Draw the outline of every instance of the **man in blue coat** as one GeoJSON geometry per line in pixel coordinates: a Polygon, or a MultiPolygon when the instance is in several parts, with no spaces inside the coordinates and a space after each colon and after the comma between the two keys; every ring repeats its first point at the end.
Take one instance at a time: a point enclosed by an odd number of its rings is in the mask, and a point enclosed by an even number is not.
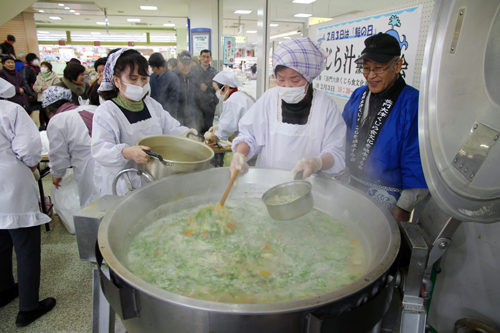
{"type": "Polygon", "coordinates": [[[161,54],[157,52],[152,54],[149,59],[149,65],[151,66],[153,73],[150,79],[151,93],[151,97],[161,104],[164,110],[169,112],[171,116],[177,119],[177,114],[179,99],[180,82],[178,76],[171,72],[167,67],[167,63],[161,54]]]}
{"type": "Polygon", "coordinates": [[[346,161],[350,184],[364,191],[389,209],[397,222],[409,220],[410,214],[414,207],[427,196],[428,192],[420,160],[418,134],[418,90],[406,84],[400,73],[402,65],[400,43],[391,35],[380,33],[365,39],[365,48],[356,63],[362,66],[362,72],[368,85],[356,89],[345,106],[343,116],[347,126],[346,161]]]}

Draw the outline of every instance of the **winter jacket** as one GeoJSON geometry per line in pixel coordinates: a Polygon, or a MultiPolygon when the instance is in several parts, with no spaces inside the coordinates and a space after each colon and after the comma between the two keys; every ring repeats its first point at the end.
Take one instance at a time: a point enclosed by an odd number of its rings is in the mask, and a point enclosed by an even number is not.
{"type": "Polygon", "coordinates": [[[178,76],[168,69],[166,69],[163,73],[158,76],[154,73],[152,74],[150,79],[151,93],[151,97],[161,104],[164,110],[168,111],[172,117],[177,118],[177,113],[179,100],[179,96],[180,82],[178,76]]]}
{"type": "Polygon", "coordinates": [[[52,71],[46,80],[42,72],[40,72],[37,77],[37,78],[33,87],[33,89],[38,95],[37,99],[40,103],[42,100],[42,94],[43,90],[42,89],[43,87],[47,87],[47,88],[56,84],[60,82],[60,80],[56,73],[52,71]]]}
{"type": "Polygon", "coordinates": [[[4,67],[0,72],[0,77],[6,80],[14,86],[16,91],[16,95],[12,97],[7,99],[8,100],[22,106],[22,107],[27,108],[28,106],[28,102],[26,98],[25,93],[21,94],[19,89],[22,88],[26,93],[26,88],[21,74],[15,71],[9,71],[4,67]]]}

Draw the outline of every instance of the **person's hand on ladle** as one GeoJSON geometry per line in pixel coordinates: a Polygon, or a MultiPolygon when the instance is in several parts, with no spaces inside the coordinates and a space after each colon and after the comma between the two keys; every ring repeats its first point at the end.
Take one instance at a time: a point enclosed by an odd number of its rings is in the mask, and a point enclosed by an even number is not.
{"type": "Polygon", "coordinates": [[[231,161],[230,168],[231,175],[233,175],[233,174],[235,170],[239,170],[239,173],[243,174],[247,172],[248,172],[249,166],[246,160],[246,158],[244,154],[236,152],[238,153],[234,153],[234,155],[231,161]]]}
{"type": "Polygon", "coordinates": [[[150,161],[150,156],[146,154],[143,150],[151,150],[151,148],[150,147],[139,145],[141,146],[135,146],[127,147],[122,150],[122,154],[126,160],[133,160],[139,164],[146,164],[150,161]]]}

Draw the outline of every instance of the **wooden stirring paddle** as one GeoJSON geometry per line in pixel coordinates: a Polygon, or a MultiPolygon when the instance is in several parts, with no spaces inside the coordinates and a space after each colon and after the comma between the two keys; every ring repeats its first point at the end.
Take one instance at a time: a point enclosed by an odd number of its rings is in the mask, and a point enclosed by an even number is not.
{"type": "Polygon", "coordinates": [[[217,208],[218,209],[222,208],[232,187],[235,180],[239,172],[239,171],[237,168],[234,172],[228,185],[217,208]]]}

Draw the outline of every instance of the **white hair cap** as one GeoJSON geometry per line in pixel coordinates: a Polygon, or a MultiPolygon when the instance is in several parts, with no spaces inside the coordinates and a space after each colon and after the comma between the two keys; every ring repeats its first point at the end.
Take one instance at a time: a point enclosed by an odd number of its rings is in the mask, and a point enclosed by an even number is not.
{"type": "Polygon", "coordinates": [[[214,81],[221,84],[228,84],[228,86],[234,88],[238,87],[242,87],[242,86],[241,82],[237,79],[235,74],[233,72],[229,71],[222,71],[215,75],[215,76],[212,81],[214,81]]]}
{"type": "Polygon", "coordinates": [[[0,98],[10,98],[15,96],[16,92],[15,87],[7,81],[2,78],[0,78],[0,98]]]}

